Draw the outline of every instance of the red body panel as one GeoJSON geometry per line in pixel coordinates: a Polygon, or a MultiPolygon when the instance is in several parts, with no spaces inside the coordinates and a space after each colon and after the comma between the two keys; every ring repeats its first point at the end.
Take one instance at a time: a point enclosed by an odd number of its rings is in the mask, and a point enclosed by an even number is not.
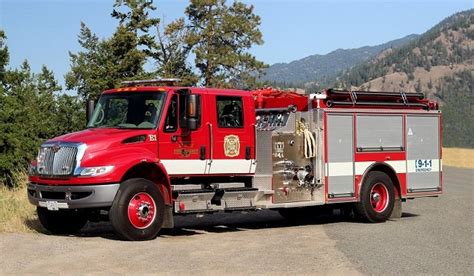
{"type": "MultiPolygon", "coordinates": [[[[114,166],[113,170],[108,174],[96,177],[81,177],[75,176],[60,178],[44,178],[34,175],[29,177],[31,182],[48,185],[79,185],[120,183],[127,172],[136,165],[143,163],[155,164],[166,178],[167,182],[162,188],[168,196],[165,201],[170,204],[172,200],[170,182],[170,177],[202,176],[200,177],[222,176],[222,174],[212,172],[203,167],[202,172],[190,174],[182,173],[178,174],[168,173],[161,161],[168,160],[183,160],[192,161],[215,160],[247,160],[256,158],[255,109],[269,109],[274,108],[283,109],[293,106],[299,111],[307,111],[309,105],[314,108],[319,107],[326,111],[342,110],[353,115],[363,113],[388,112],[394,114],[405,114],[402,108],[409,112],[416,112],[415,109],[422,110],[421,104],[433,109],[438,106],[422,98],[411,103],[421,105],[408,107],[398,106],[358,106],[345,96],[326,94],[327,98],[322,97],[309,100],[308,95],[302,95],[292,92],[286,92],[270,89],[251,91],[198,88],[143,86],[145,87],[130,87],[107,90],[103,94],[138,91],[157,92],[168,93],[157,129],[127,129],[105,128],[88,129],[54,138],[49,141],[83,143],[88,145],[81,161],[81,167],[114,166]],[[192,94],[201,95],[201,124],[198,129],[190,132],[179,127],[179,122],[175,131],[165,132],[165,118],[174,94],[177,98],[179,89],[189,89],[192,94]],[[243,127],[235,128],[219,127],[216,96],[242,97],[243,119],[243,127]],[[239,136],[240,152],[234,156],[225,153],[225,138],[232,135],[239,136]],[[145,134],[145,142],[123,143],[127,138],[145,134]],[[332,108],[328,107],[331,100],[340,104],[332,104],[332,108]]],[[[357,152],[357,141],[354,135],[354,162],[374,162],[384,164],[390,161],[404,161],[407,157],[405,150],[393,152],[357,152]]],[[[328,176],[325,177],[325,199],[327,203],[357,201],[359,197],[359,190],[364,174],[354,175],[354,197],[328,199],[328,176]]],[[[400,186],[402,198],[407,196],[406,173],[396,173],[400,186]]],[[[324,161],[328,161],[327,120],[327,112],[324,112],[324,161]]],[[[234,173],[230,171],[224,175],[253,175],[253,173],[234,173]]],[[[441,192],[422,193],[418,195],[427,195],[440,194],[441,192]]],[[[406,115],[403,121],[403,130],[405,133],[406,115]]],[[[354,133],[356,133],[356,120],[353,120],[354,133]]],[[[406,148],[406,135],[404,135],[404,145],[406,148]]],[[[272,145],[261,145],[270,149],[272,145]]],[[[391,100],[399,102],[395,97],[391,100]]],[[[184,107],[178,106],[179,111],[184,107]]]]}

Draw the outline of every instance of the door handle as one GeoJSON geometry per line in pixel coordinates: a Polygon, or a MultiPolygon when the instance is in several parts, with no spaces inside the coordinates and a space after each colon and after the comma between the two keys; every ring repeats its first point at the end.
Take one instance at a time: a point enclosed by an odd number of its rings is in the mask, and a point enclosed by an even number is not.
{"type": "Polygon", "coordinates": [[[250,146],[246,146],[245,151],[245,158],[246,160],[250,160],[251,158],[251,148],[250,146]]]}
{"type": "Polygon", "coordinates": [[[209,139],[210,146],[209,144],[210,149],[210,153],[209,157],[210,157],[209,161],[209,165],[211,165],[213,161],[213,133],[212,124],[210,123],[208,123],[209,139]]]}
{"type": "Polygon", "coordinates": [[[200,160],[205,160],[206,158],[206,148],[205,146],[201,146],[200,149],[200,160]]]}

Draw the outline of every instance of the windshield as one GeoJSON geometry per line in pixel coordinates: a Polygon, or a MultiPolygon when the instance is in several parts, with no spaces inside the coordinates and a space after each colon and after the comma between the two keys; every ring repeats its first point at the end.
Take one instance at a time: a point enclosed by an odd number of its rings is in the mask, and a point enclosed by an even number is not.
{"type": "Polygon", "coordinates": [[[133,128],[150,129],[155,128],[160,117],[162,106],[164,101],[165,93],[151,92],[128,92],[126,93],[117,93],[105,94],[101,96],[97,104],[92,117],[87,126],[89,128],[99,128],[103,127],[120,128],[133,128]]]}

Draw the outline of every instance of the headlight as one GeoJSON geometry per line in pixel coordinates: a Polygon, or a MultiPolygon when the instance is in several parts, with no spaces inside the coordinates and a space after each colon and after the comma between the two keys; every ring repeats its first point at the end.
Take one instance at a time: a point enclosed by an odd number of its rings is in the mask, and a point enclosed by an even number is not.
{"type": "Polygon", "coordinates": [[[82,176],[97,176],[105,174],[113,170],[114,166],[101,166],[99,167],[89,167],[83,168],[80,174],[82,176]]]}

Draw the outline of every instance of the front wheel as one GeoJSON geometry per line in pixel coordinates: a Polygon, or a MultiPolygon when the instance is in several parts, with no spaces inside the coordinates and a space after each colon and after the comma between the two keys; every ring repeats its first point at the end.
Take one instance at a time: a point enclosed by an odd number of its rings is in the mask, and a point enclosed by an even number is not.
{"type": "Polygon", "coordinates": [[[41,207],[37,207],[37,212],[39,220],[44,228],[50,232],[54,234],[73,234],[77,232],[84,227],[87,222],[87,217],[84,211],[80,210],[66,210],[50,211],[45,208],[41,207]]]}
{"type": "Polygon", "coordinates": [[[135,178],[124,181],[120,186],[109,213],[111,223],[116,233],[125,240],[137,241],[138,240],[147,240],[155,238],[162,227],[164,215],[164,200],[162,195],[156,184],[146,179],[135,178]]]}
{"type": "Polygon", "coordinates": [[[362,218],[370,222],[385,222],[390,216],[394,207],[395,198],[393,182],[387,174],[378,171],[374,171],[369,173],[361,188],[360,197],[360,202],[356,204],[356,211],[362,218]]]}

